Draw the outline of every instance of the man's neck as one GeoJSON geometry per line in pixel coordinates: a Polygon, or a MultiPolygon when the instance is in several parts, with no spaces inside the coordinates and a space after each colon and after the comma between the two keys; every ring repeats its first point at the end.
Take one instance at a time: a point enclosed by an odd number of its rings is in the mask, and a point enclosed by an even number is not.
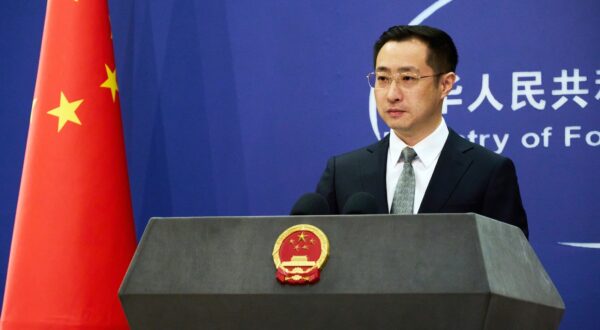
{"type": "Polygon", "coordinates": [[[441,124],[442,118],[441,116],[434,125],[430,125],[426,130],[422,130],[413,134],[406,132],[401,132],[394,129],[392,130],[396,136],[404,142],[408,146],[412,147],[427,137],[435,131],[437,127],[441,124]]]}

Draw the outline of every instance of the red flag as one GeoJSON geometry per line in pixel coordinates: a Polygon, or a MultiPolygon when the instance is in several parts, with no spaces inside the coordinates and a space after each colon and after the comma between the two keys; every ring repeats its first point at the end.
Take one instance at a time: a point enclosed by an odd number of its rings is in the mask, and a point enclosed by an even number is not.
{"type": "Polygon", "coordinates": [[[107,4],[105,0],[48,0],[47,10],[37,79],[16,216],[0,328],[5,329],[108,329],[129,328],[116,293],[135,249],[135,240],[121,121],[117,82],[107,4]]]}

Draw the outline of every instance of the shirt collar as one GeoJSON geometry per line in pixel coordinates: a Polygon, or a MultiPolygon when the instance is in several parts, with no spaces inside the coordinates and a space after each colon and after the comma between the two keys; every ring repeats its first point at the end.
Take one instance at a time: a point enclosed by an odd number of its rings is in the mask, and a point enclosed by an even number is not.
{"type": "MultiPolygon", "coordinates": [[[[412,147],[417,154],[417,160],[420,160],[428,168],[437,158],[441,152],[449,134],[449,131],[443,117],[437,128],[429,135],[412,147]]],[[[401,152],[407,145],[391,129],[389,133],[390,137],[388,158],[399,160],[401,152]]]]}

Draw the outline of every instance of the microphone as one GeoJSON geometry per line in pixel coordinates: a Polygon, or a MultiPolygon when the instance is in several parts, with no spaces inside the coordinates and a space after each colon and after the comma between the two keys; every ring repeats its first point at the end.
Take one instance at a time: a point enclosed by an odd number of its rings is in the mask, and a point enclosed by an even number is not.
{"type": "Polygon", "coordinates": [[[354,194],[348,199],[343,208],[342,214],[377,214],[378,212],[377,203],[375,198],[371,194],[364,192],[359,192],[354,194]]]}
{"type": "Polygon", "coordinates": [[[319,194],[315,193],[309,193],[302,195],[294,205],[289,215],[325,215],[330,214],[329,206],[327,202],[323,196],[319,194]]]}

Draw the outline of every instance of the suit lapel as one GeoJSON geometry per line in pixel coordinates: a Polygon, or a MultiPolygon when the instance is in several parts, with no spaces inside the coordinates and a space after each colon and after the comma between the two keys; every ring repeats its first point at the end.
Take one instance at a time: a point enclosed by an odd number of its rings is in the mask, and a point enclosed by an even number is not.
{"type": "Polygon", "coordinates": [[[361,165],[361,183],[364,191],[373,195],[377,202],[377,206],[379,213],[388,213],[386,183],[386,167],[389,142],[389,136],[387,136],[379,142],[367,147],[365,152],[369,153],[367,156],[367,161],[361,165]]]}
{"type": "Polygon", "coordinates": [[[466,143],[457,133],[450,129],[448,138],[442,150],[433,174],[426,191],[418,213],[432,213],[439,212],[446,203],[452,194],[461,178],[462,178],[473,161],[465,155],[465,152],[473,147],[466,143]]]}

